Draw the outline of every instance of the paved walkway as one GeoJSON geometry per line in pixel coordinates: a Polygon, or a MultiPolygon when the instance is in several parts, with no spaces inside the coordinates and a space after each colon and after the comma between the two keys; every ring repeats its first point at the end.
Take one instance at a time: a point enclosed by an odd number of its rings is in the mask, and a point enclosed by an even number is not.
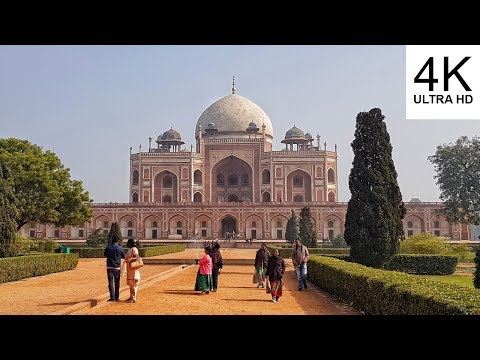
{"type": "MultiPolygon", "coordinates": [[[[0,285],[0,314],[129,314],[136,315],[140,314],[171,315],[175,314],[196,315],[222,314],[235,315],[249,314],[253,315],[266,314],[283,315],[318,314],[359,314],[355,310],[312,285],[306,291],[298,291],[296,277],[291,261],[287,258],[284,293],[278,303],[272,303],[270,295],[252,283],[253,265],[225,265],[219,280],[219,292],[201,295],[193,291],[198,265],[181,266],[177,264],[167,265],[146,265],[141,269],[142,279],[138,294],[137,302],[133,304],[121,302],[106,302],[108,294],[105,266],[105,259],[80,259],[79,264],[75,270],[28,279],[0,285]]],[[[251,258],[255,256],[255,249],[222,249],[222,254],[225,259],[251,258]]],[[[198,249],[189,249],[179,253],[159,256],[166,258],[199,258],[198,249]]],[[[121,300],[128,297],[128,287],[122,286],[121,300]]],[[[122,285],[126,282],[122,277],[122,285]]]]}

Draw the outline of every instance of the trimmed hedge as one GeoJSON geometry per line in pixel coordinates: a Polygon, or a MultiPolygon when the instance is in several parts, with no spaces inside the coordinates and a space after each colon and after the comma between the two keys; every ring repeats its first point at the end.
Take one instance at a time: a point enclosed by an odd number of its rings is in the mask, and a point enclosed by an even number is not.
{"type": "Polygon", "coordinates": [[[139,253],[141,257],[147,257],[161,255],[165,254],[178,252],[185,251],[186,247],[186,244],[176,244],[174,245],[169,245],[157,246],[153,247],[141,248],[139,249],[139,253]]]}
{"type": "Polygon", "coordinates": [[[371,268],[355,263],[347,262],[330,257],[314,255],[310,258],[307,277],[311,282],[349,303],[358,310],[370,315],[468,315],[472,314],[480,315],[480,291],[456,284],[450,284],[399,272],[371,268]]]}
{"type": "MultiPolygon", "coordinates": [[[[186,248],[186,244],[176,244],[174,245],[163,245],[159,246],[143,247],[139,249],[139,253],[141,257],[147,257],[154,256],[171,253],[184,251],[186,248]]],[[[103,258],[105,248],[91,248],[84,247],[80,248],[71,248],[71,253],[78,253],[80,258],[103,258]]],[[[124,248],[126,253],[128,250],[128,248],[124,248]]]]}
{"type": "Polygon", "coordinates": [[[80,258],[103,258],[104,256],[104,252],[105,248],[98,247],[85,247],[73,248],[73,246],[70,250],[71,253],[75,253],[79,255],[80,258]]]}
{"type": "MultiPolygon", "coordinates": [[[[331,255],[344,255],[348,256],[350,253],[350,248],[308,248],[309,253],[310,255],[314,254],[331,255]]],[[[291,258],[293,246],[292,248],[291,244],[288,248],[275,246],[267,246],[267,247],[271,254],[275,248],[279,250],[279,255],[284,258],[291,258]]]]}
{"type": "Polygon", "coordinates": [[[79,256],[76,254],[44,254],[42,255],[29,255],[17,257],[0,258],[0,283],[15,281],[22,279],[36,276],[40,276],[52,273],[60,272],[73,269],[77,267],[79,256]]]}
{"type": "Polygon", "coordinates": [[[439,255],[417,254],[399,254],[394,256],[386,268],[388,270],[398,271],[415,274],[430,275],[449,275],[455,272],[458,262],[458,258],[455,256],[439,255]]]}

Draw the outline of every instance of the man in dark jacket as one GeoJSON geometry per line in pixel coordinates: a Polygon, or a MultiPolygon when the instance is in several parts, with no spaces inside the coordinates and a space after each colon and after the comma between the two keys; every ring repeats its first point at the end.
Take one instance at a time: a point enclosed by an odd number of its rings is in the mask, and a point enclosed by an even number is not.
{"type": "Polygon", "coordinates": [[[118,245],[118,236],[113,235],[112,239],[112,243],[105,248],[104,255],[107,259],[106,263],[107,267],[108,287],[109,287],[110,297],[108,301],[119,301],[120,278],[121,272],[122,258],[125,259],[124,249],[118,245]]]}
{"type": "Polygon", "coordinates": [[[264,285],[266,277],[266,272],[268,261],[271,255],[270,254],[267,248],[265,243],[261,243],[261,247],[256,253],[255,262],[254,267],[255,265],[255,271],[258,276],[259,283],[257,287],[265,288],[264,287],[264,285]]]}
{"type": "Polygon", "coordinates": [[[211,256],[212,258],[212,280],[213,284],[212,291],[216,293],[218,286],[218,275],[220,274],[221,270],[223,267],[223,260],[222,256],[220,252],[220,245],[217,241],[213,246],[213,252],[211,256]]]}

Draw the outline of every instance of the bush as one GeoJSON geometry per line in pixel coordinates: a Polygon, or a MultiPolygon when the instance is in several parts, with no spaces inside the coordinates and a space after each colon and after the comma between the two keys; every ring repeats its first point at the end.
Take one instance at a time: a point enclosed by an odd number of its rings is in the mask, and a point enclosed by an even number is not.
{"type": "Polygon", "coordinates": [[[480,315],[480,291],[460,285],[450,284],[403,273],[371,268],[356,263],[343,261],[329,257],[314,255],[310,258],[307,277],[312,282],[323,289],[351,304],[357,309],[371,315],[480,315]]]}
{"type": "Polygon", "coordinates": [[[70,248],[70,253],[73,253],[78,254],[79,258],[103,258],[104,256],[104,248],[94,247],[83,247],[79,248],[75,247],[70,248]]]}
{"type": "Polygon", "coordinates": [[[453,254],[454,255],[459,259],[459,262],[473,262],[473,261],[475,254],[473,251],[472,247],[464,243],[459,243],[461,244],[450,244],[453,254]]]}
{"type": "Polygon", "coordinates": [[[332,246],[335,248],[349,248],[349,247],[345,240],[343,236],[343,235],[338,234],[340,235],[338,235],[332,239],[332,246]]]}
{"type": "Polygon", "coordinates": [[[453,253],[451,246],[447,243],[445,238],[435,236],[429,233],[420,233],[412,236],[402,241],[400,247],[399,254],[429,254],[448,255],[452,255],[453,253]]]}
{"type": "Polygon", "coordinates": [[[95,230],[91,232],[88,236],[86,240],[86,243],[88,247],[106,247],[106,246],[108,242],[107,238],[108,234],[103,234],[102,229],[95,229],[95,230]]]}
{"type": "Polygon", "coordinates": [[[78,265],[78,254],[44,254],[42,255],[29,255],[18,257],[0,258],[0,283],[15,281],[25,278],[44,275],[73,269],[78,265]]]}

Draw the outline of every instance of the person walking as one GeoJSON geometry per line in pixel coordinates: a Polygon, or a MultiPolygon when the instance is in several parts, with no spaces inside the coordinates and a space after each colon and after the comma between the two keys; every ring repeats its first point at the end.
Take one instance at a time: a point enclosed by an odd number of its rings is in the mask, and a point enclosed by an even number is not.
{"type": "Polygon", "coordinates": [[[220,245],[217,241],[213,246],[212,261],[212,291],[216,293],[218,286],[218,277],[220,274],[223,267],[223,259],[220,250],[220,245]]]}
{"type": "Polygon", "coordinates": [[[124,301],[132,304],[136,302],[137,292],[139,284],[141,277],[139,268],[134,269],[130,267],[130,263],[134,262],[136,260],[140,257],[138,249],[135,246],[134,239],[128,239],[127,244],[128,250],[125,256],[127,265],[126,267],[127,277],[127,284],[130,288],[130,297],[124,301]]]}
{"type": "Polygon", "coordinates": [[[107,272],[109,293],[110,293],[110,297],[107,301],[119,301],[120,278],[121,272],[122,258],[125,259],[124,249],[118,245],[118,238],[115,234],[112,237],[112,243],[107,246],[104,251],[104,257],[106,257],[107,272]]]}
{"type": "MultiPolygon", "coordinates": [[[[285,262],[283,258],[279,254],[278,249],[274,249],[273,254],[268,261],[266,274],[270,283],[270,291],[272,298],[272,302],[277,302],[282,295],[283,283],[283,275],[285,271],[285,262]]],[[[268,283],[267,286],[268,289],[268,283]]]]}
{"type": "Polygon", "coordinates": [[[199,261],[199,271],[198,269],[194,290],[197,291],[201,291],[200,295],[208,294],[212,288],[212,260],[210,255],[211,249],[208,245],[205,249],[205,255],[199,261]]]}
{"type": "Polygon", "coordinates": [[[269,252],[265,243],[262,243],[260,249],[256,251],[255,264],[254,262],[255,269],[255,273],[258,274],[258,278],[259,282],[257,287],[260,288],[264,288],[265,284],[266,277],[266,273],[268,261],[271,255],[269,252]]]}
{"type": "Polygon", "coordinates": [[[307,262],[309,259],[309,253],[307,247],[300,242],[300,240],[295,240],[292,255],[292,261],[297,275],[298,283],[298,290],[301,291],[304,289],[307,289],[307,283],[306,279],[307,271],[307,262]]]}

